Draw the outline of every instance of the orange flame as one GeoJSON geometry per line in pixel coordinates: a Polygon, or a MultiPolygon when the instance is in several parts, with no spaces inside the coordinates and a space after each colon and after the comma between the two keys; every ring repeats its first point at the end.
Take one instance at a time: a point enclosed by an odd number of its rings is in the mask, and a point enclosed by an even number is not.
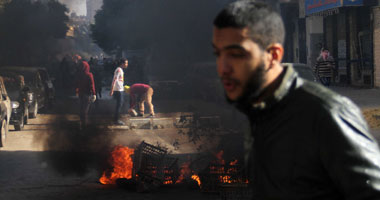
{"type": "Polygon", "coordinates": [[[115,184],[116,179],[123,178],[131,179],[132,178],[132,174],[133,162],[131,156],[134,152],[134,149],[129,149],[131,148],[120,146],[120,145],[115,147],[111,154],[112,154],[111,165],[112,163],[113,168],[112,173],[108,173],[104,170],[102,177],[99,179],[100,183],[105,184],[115,184]]]}
{"type": "Polygon", "coordinates": [[[191,179],[195,180],[198,184],[198,186],[201,186],[201,182],[199,176],[197,175],[193,175],[192,174],[191,179]]]}
{"type": "Polygon", "coordinates": [[[235,161],[231,161],[230,164],[232,166],[237,164],[238,160],[233,160],[235,161]]]}

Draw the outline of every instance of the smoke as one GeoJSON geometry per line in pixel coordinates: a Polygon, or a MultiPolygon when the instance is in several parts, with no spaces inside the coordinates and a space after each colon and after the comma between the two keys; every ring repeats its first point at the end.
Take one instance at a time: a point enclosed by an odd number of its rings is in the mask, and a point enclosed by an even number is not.
{"type": "Polygon", "coordinates": [[[90,125],[86,130],[80,130],[78,121],[74,121],[64,116],[60,116],[53,120],[46,136],[46,135],[42,137],[41,135],[34,137],[35,141],[44,141],[44,149],[46,152],[41,160],[54,170],[63,175],[75,175],[82,176],[91,170],[96,170],[100,172],[104,169],[108,167],[108,162],[109,152],[111,152],[113,138],[112,134],[107,134],[106,128],[100,128],[94,125],[90,125]]]}
{"type": "Polygon", "coordinates": [[[59,2],[66,5],[70,11],[70,13],[74,13],[78,16],[86,16],[87,14],[86,4],[86,0],[59,0],[59,2]]]}

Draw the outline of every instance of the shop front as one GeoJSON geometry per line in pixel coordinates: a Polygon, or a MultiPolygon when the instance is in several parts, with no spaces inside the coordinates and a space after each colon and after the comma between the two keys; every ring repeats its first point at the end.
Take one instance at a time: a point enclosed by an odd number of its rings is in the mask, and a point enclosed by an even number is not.
{"type": "MultiPolygon", "coordinates": [[[[373,39],[372,7],[366,4],[362,0],[305,0],[305,11],[306,17],[318,17],[323,21],[321,38],[319,42],[313,44],[313,48],[327,48],[334,58],[336,65],[333,79],[336,84],[347,85],[370,87],[374,87],[373,39]]],[[[313,26],[313,22],[308,25],[313,26]]]]}

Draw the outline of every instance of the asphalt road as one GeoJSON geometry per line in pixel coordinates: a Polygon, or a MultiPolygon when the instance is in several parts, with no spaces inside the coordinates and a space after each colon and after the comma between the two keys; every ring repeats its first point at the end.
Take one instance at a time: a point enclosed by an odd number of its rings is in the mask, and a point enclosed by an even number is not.
{"type": "MultiPolygon", "coordinates": [[[[216,150],[220,141],[219,137],[201,137],[194,142],[189,140],[189,136],[179,132],[177,128],[166,127],[155,129],[131,129],[127,126],[113,126],[99,116],[92,116],[92,124],[87,131],[78,131],[78,117],[74,115],[41,114],[35,119],[30,119],[23,131],[10,131],[7,138],[6,146],[0,150],[0,200],[53,199],[111,199],[179,199],[218,199],[218,195],[213,195],[202,193],[193,187],[179,186],[168,187],[148,193],[139,193],[108,185],[101,185],[98,180],[109,159],[109,153],[114,146],[121,145],[134,148],[143,141],[166,148],[173,155],[182,162],[195,159],[201,155],[199,150],[210,153],[216,150]]],[[[166,114],[161,119],[174,120],[169,118],[171,114],[166,114]]],[[[140,121],[150,121],[151,119],[140,118],[140,121]]],[[[163,123],[157,116],[157,123],[163,123]]]]}
{"type": "MultiPolygon", "coordinates": [[[[226,148],[235,149],[239,148],[239,142],[234,142],[235,137],[202,137],[194,143],[190,140],[188,135],[180,133],[177,128],[169,127],[154,129],[133,129],[129,126],[113,126],[106,120],[112,112],[113,104],[101,104],[102,101],[110,101],[110,99],[100,100],[100,104],[92,112],[92,125],[88,132],[79,132],[78,127],[78,117],[76,116],[75,99],[68,99],[60,101],[57,106],[58,110],[49,111],[39,115],[37,119],[31,119],[23,131],[9,131],[6,146],[0,150],[0,200],[45,200],[56,199],[60,200],[85,199],[145,199],[219,199],[219,195],[202,193],[197,189],[182,185],[164,188],[148,193],[139,193],[120,188],[114,185],[101,185],[98,180],[109,158],[109,151],[116,145],[124,145],[134,148],[143,141],[165,147],[183,161],[195,159],[201,147],[202,152],[212,152],[219,148],[221,143],[226,144],[226,148]],[[98,113],[105,113],[105,116],[98,113]]],[[[331,87],[335,91],[350,98],[362,108],[380,108],[380,91],[376,89],[359,89],[343,87],[331,87]]],[[[158,119],[162,118],[175,120],[178,114],[165,113],[167,114],[159,114],[158,119]]],[[[169,102],[167,107],[177,110],[181,106],[177,103],[169,102]]],[[[375,137],[380,139],[380,131],[372,130],[375,137]]],[[[157,106],[159,112],[163,106],[157,106]]]]}

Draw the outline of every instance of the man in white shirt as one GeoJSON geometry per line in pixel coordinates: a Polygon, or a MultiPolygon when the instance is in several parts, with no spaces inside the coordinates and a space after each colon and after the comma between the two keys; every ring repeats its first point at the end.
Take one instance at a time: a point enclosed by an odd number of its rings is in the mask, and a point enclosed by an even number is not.
{"type": "Polygon", "coordinates": [[[120,118],[121,109],[124,101],[124,95],[123,97],[124,89],[124,74],[123,69],[127,68],[128,66],[128,60],[123,58],[119,60],[118,65],[114,73],[114,75],[111,87],[110,96],[114,96],[116,100],[116,107],[114,121],[115,119],[115,124],[120,125],[124,125],[124,122],[121,121],[120,118]]]}

